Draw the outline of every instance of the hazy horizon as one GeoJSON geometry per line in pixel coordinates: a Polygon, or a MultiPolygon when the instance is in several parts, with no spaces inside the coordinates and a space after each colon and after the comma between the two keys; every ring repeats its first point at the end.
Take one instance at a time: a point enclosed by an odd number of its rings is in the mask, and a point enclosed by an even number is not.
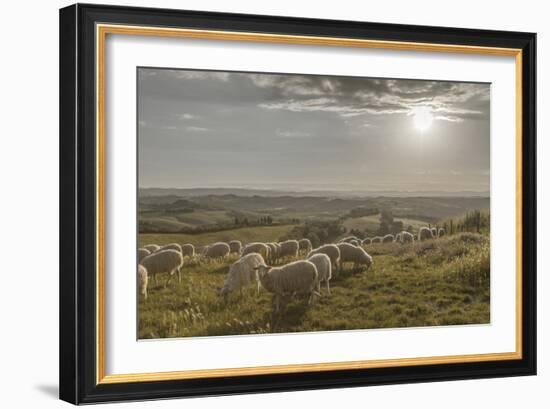
{"type": "Polygon", "coordinates": [[[464,192],[486,195],[490,192],[490,84],[285,74],[269,74],[138,68],[139,188],[194,189],[248,189],[290,191],[378,192],[430,192],[450,194],[464,192]]]}

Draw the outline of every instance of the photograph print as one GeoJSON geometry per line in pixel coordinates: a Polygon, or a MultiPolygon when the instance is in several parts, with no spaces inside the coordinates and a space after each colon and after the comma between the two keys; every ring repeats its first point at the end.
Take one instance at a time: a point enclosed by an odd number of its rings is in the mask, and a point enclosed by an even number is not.
{"type": "Polygon", "coordinates": [[[147,339],[467,325],[490,323],[490,83],[275,73],[258,73],[137,67],[138,208],[137,289],[138,339],[147,339]]]}

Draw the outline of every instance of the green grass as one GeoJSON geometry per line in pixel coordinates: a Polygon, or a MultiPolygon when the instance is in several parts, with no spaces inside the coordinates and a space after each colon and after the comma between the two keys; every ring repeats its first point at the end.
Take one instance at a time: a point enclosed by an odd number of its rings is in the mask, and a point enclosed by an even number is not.
{"type": "Polygon", "coordinates": [[[267,226],[245,227],[224,231],[195,234],[163,233],[139,234],[140,247],[152,243],[162,245],[176,242],[179,243],[190,243],[196,246],[202,246],[219,241],[241,240],[243,243],[255,241],[267,242],[276,241],[281,237],[288,233],[294,226],[290,225],[285,225],[281,226],[267,226]]]}
{"type": "MultiPolygon", "coordinates": [[[[293,297],[282,312],[274,313],[272,309],[272,295],[264,291],[257,298],[253,288],[246,289],[243,295],[234,294],[226,304],[217,294],[225,279],[229,263],[221,264],[185,265],[181,283],[173,282],[168,288],[164,288],[165,277],[159,277],[158,283],[150,282],[148,300],[139,297],[139,338],[230,335],[287,332],[320,331],[488,323],[490,319],[489,260],[489,240],[487,236],[466,233],[425,242],[403,245],[392,243],[371,245],[366,249],[374,258],[374,266],[367,271],[351,271],[351,266],[331,282],[331,296],[322,287],[322,297],[310,306],[305,298],[293,297]]],[[[142,237],[144,243],[156,239],[160,244],[159,237],[142,237]]],[[[241,232],[245,238],[249,232],[241,232]]]]}

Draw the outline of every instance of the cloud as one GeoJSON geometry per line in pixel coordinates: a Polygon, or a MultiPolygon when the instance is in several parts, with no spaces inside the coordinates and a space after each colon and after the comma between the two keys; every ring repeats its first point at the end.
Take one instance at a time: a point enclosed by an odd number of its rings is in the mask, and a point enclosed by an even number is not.
{"type": "Polygon", "coordinates": [[[206,132],[210,130],[207,128],[195,126],[187,126],[185,129],[190,132],[206,132]]]}
{"type": "Polygon", "coordinates": [[[488,117],[489,103],[489,84],[460,83],[439,81],[379,79],[344,77],[273,75],[254,74],[249,77],[254,85],[269,91],[270,100],[259,104],[261,108],[271,110],[284,110],[294,112],[332,112],[343,118],[353,117],[367,114],[376,115],[409,114],[420,106],[425,107],[434,113],[435,119],[453,122],[460,122],[466,119],[479,119],[488,117]]]}
{"type": "Polygon", "coordinates": [[[276,131],[276,135],[282,138],[304,138],[312,136],[309,132],[285,130],[277,129],[276,131]]]}

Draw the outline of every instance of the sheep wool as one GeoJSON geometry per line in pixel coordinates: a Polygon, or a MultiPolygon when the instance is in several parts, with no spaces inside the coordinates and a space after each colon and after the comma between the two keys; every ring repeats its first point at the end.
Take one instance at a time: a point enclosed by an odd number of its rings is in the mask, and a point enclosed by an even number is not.
{"type": "Polygon", "coordinates": [[[225,258],[230,252],[230,247],[227,243],[221,242],[217,242],[207,247],[204,253],[204,257],[208,259],[217,259],[221,260],[225,258]]]}
{"type": "Polygon", "coordinates": [[[149,275],[153,277],[160,273],[169,273],[169,276],[165,284],[166,287],[175,273],[178,273],[178,279],[181,283],[181,268],[183,264],[183,256],[177,250],[169,249],[167,250],[161,250],[151,254],[142,259],[140,264],[145,267],[149,275]]]}
{"type": "Polygon", "coordinates": [[[316,266],[318,274],[318,285],[317,290],[320,294],[320,286],[322,282],[326,282],[327,293],[330,294],[330,287],[329,282],[332,277],[332,264],[330,258],[326,254],[318,253],[320,254],[315,254],[308,258],[308,261],[312,262],[316,266]]]}
{"type": "Polygon", "coordinates": [[[230,266],[225,283],[220,292],[221,295],[225,298],[231,293],[238,291],[242,292],[243,288],[255,283],[257,286],[257,293],[259,293],[259,282],[256,268],[266,264],[261,254],[257,253],[251,253],[244,256],[230,266]]]}
{"type": "Polygon", "coordinates": [[[233,240],[228,243],[230,248],[230,253],[233,254],[240,254],[242,250],[242,245],[241,241],[237,240],[233,240]]]}
{"type": "Polygon", "coordinates": [[[406,231],[403,231],[396,235],[395,240],[396,242],[403,243],[412,243],[414,240],[414,235],[406,231]]]}
{"type": "Polygon", "coordinates": [[[371,244],[371,238],[367,238],[369,237],[366,238],[362,240],[362,244],[363,246],[371,244]]]}
{"type": "Polygon", "coordinates": [[[243,256],[249,254],[254,253],[258,253],[262,255],[262,256],[265,260],[269,260],[270,258],[270,248],[264,243],[258,242],[254,242],[246,245],[243,250],[242,253],[243,256]]]}
{"type": "Polygon", "coordinates": [[[289,240],[279,243],[281,248],[280,252],[280,256],[281,258],[286,257],[296,257],[298,256],[299,248],[299,244],[297,240],[289,240]]]}
{"type": "Polygon", "coordinates": [[[434,227],[430,229],[432,230],[431,231],[433,238],[437,238],[438,236],[438,229],[434,227]]]}
{"type": "Polygon", "coordinates": [[[137,252],[138,260],[138,262],[141,262],[142,259],[150,254],[151,254],[150,251],[144,248],[139,248],[137,252]]]}
{"type": "Polygon", "coordinates": [[[394,241],[394,236],[391,234],[386,234],[382,239],[382,243],[389,243],[394,241]]]}
{"type": "Polygon", "coordinates": [[[278,267],[273,267],[262,265],[257,268],[260,281],[263,288],[274,294],[275,310],[279,311],[282,298],[295,293],[304,294],[309,294],[309,302],[311,302],[318,286],[318,273],[316,267],[312,262],[304,260],[300,260],[278,267]]]}
{"type": "Polygon", "coordinates": [[[161,247],[158,245],[154,244],[150,244],[143,247],[143,248],[147,249],[150,253],[153,253],[159,250],[160,250],[161,247]]]}
{"type": "Polygon", "coordinates": [[[366,265],[368,269],[372,264],[372,258],[363,248],[354,246],[349,243],[339,243],[338,247],[340,251],[340,270],[344,269],[343,268],[343,263],[350,262],[354,264],[354,266],[362,265],[366,265]]]}
{"type": "Polygon", "coordinates": [[[182,253],[182,249],[180,244],[176,243],[171,243],[166,245],[165,245],[161,247],[161,250],[171,249],[179,251],[181,253],[182,253]]]}
{"type": "Polygon", "coordinates": [[[138,287],[140,294],[142,294],[145,299],[147,299],[148,275],[148,273],[145,267],[144,267],[140,264],[137,271],[138,287]]]}
{"type": "Polygon", "coordinates": [[[312,249],[312,244],[310,240],[306,238],[305,238],[298,241],[299,247],[299,252],[302,253],[308,254],[312,249]]]}
{"type": "Polygon", "coordinates": [[[382,237],[378,236],[376,236],[371,239],[371,244],[377,243],[381,243],[382,241],[382,237]]]}
{"type": "Polygon", "coordinates": [[[195,248],[193,244],[192,244],[186,243],[188,244],[182,244],[181,247],[181,252],[183,257],[194,257],[195,255],[195,248]]]}
{"type": "Polygon", "coordinates": [[[418,236],[418,241],[421,241],[434,238],[432,231],[427,227],[422,227],[419,229],[418,236]]]}
{"type": "Polygon", "coordinates": [[[311,251],[306,257],[309,258],[316,254],[324,254],[328,256],[331,260],[332,268],[336,277],[340,261],[340,251],[337,245],[333,244],[325,244],[311,251]]]}
{"type": "Polygon", "coordinates": [[[440,228],[438,232],[438,237],[443,237],[446,233],[444,228],[440,228]]]}

